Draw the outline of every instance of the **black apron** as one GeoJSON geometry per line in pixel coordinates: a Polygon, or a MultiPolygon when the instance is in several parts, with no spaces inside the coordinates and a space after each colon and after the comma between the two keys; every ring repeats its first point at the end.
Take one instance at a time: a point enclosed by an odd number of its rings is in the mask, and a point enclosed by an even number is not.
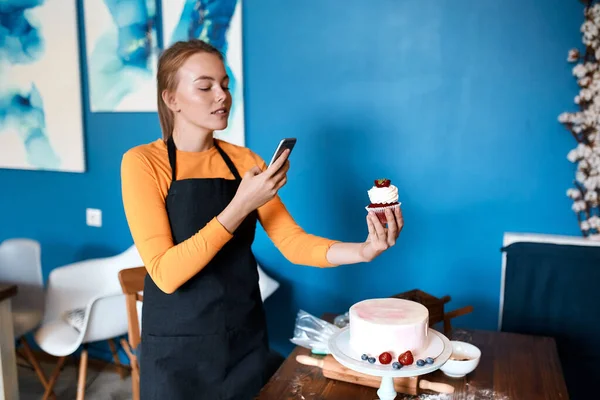
{"type": "MultiPolygon", "coordinates": [[[[257,394],[265,382],[265,369],[268,347],[265,317],[258,282],[257,263],[251,250],[258,216],[255,210],[242,223],[234,233],[232,238],[201,271],[170,295],[160,290],[147,274],[145,282],[142,315],[142,341],[140,359],[140,380],[141,400],[250,400],[257,394]]],[[[172,181],[166,199],[166,207],[175,245],[193,236],[226,207],[234,196],[242,178],[231,160],[215,141],[216,148],[234,176],[235,180],[221,178],[176,180],[176,149],[173,140],[169,138],[167,145],[172,174],[172,181]]]]}

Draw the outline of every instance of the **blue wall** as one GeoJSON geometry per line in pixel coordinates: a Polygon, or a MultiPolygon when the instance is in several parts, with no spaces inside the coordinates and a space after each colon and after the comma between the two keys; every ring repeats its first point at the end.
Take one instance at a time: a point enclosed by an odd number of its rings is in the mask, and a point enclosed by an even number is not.
{"type": "MultiPolygon", "coordinates": [[[[364,219],[367,191],[375,178],[388,177],[399,187],[406,224],[398,245],[372,263],[322,270],[292,265],[281,256],[260,228],[254,249],[265,270],[283,285],[266,303],[274,348],[289,352],[295,314],[300,308],[317,315],[327,311],[342,312],[356,300],[420,288],[437,296],[452,295],[452,309],[472,303],[476,312],[455,322],[462,326],[495,330],[497,318],[502,233],[508,230],[578,235],[576,221],[565,193],[573,178],[573,168],[565,156],[575,143],[557,121],[559,113],[571,109],[577,88],[566,59],[568,49],[580,43],[581,5],[576,1],[509,0],[504,2],[391,0],[367,1],[301,1],[251,0],[244,5],[244,26],[247,145],[267,160],[281,137],[298,137],[288,184],[280,194],[299,224],[311,233],[348,241],[364,241],[367,232],[364,219]]],[[[121,156],[130,147],[156,139],[161,134],[155,114],[92,114],[85,112],[87,174],[0,170],[0,239],[23,235],[42,241],[45,274],[57,266],[90,257],[114,255],[132,244],[121,205],[119,172],[121,156]],[[103,209],[103,228],[85,226],[86,207],[103,209]]],[[[83,69],[84,103],[87,107],[87,75],[83,69]]]]}

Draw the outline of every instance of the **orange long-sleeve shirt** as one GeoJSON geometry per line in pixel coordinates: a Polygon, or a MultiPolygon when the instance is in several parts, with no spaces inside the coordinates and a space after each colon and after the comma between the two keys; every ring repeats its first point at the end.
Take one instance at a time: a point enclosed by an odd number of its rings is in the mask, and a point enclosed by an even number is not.
{"type": "MultiPolygon", "coordinates": [[[[123,206],[133,239],[148,272],[159,288],[165,292],[171,293],[203,269],[225,244],[232,238],[232,234],[225,229],[215,217],[189,239],[174,246],[165,204],[165,200],[171,181],[171,172],[166,145],[161,138],[153,142],[132,148],[123,155],[121,169],[123,206]]],[[[259,220],[269,237],[284,256],[292,263],[320,267],[330,267],[325,254],[335,241],[308,234],[295,222],[277,195],[257,210],[259,220]]],[[[233,175],[214,146],[208,150],[200,152],[188,152],[177,150],[176,161],[177,179],[196,178],[217,178],[234,179],[233,175]]],[[[231,159],[242,177],[250,168],[256,165],[264,171],[267,167],[264,160],[247,148],[215,139],[231,159]]]]}

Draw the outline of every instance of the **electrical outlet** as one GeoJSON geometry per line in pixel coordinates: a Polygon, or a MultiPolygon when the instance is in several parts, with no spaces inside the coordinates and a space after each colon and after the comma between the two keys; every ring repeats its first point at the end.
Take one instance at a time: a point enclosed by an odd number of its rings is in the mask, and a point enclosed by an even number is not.
{"type": "Polygon", "coordinates": [[[97,227],[101,227],[102,225],[102,214],[101,210],[88,208],[87,210],[86,208],[86,217],[87,225],[90,226],[97,227]]]}

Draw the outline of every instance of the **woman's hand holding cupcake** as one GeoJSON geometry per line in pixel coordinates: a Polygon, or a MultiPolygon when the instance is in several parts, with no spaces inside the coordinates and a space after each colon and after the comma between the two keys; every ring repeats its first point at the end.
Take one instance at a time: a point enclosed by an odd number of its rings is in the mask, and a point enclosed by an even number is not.
{"type": "Polygon", "coordinates": [[[380,218],[373,212],[369,212],[367,216],[368,236],[361,249],[361,254],[365,262],[369,262],[391,247],[394,246],[404,224],[402,213],[400,207],[388,207],[383,212],[387,222],[387,229],[381,222],[380,218]]]}
{"type": "Polygon", "coordinates": [[[394,246],[404,225],[402,213],[398,199],[398,189],[387,179],[378,179],[368,192],[370,203],[366,208],[368,212],[367,218],[368,236],[364,243],[351,243],[339,242],[335,243],[328,249],[326,257],[330,264],[335,265],[351,264],[371,261],[388,249],[394,246]]]}
{"type": "Polygon", "coordinates": [[[403,227],[403,218],[398,199],[398,188],[390,183],[390,179],[378,179],[374,181],[374,185],[368,192],[370,203],[366,208],[368,212],[367,218],[367,222],[369,234],[367,239],[363,245],[361,252],[366,261],[370,261],[386,250],[394,245],[403,227]]]}

